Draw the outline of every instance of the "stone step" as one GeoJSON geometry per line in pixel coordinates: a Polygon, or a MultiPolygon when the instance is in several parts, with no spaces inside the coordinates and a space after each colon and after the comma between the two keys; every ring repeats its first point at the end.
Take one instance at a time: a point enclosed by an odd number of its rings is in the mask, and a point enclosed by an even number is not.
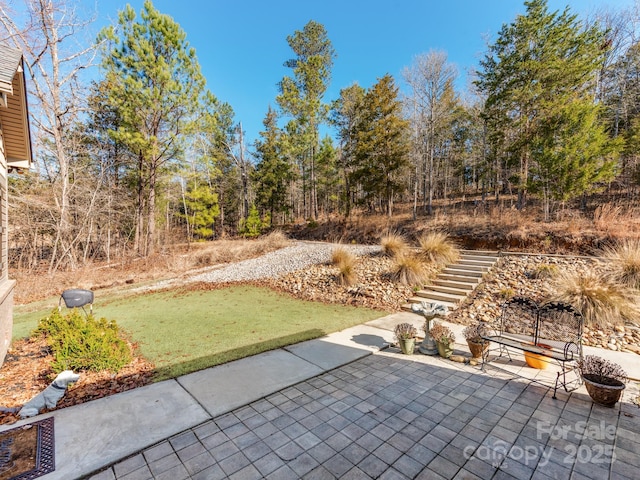
{"type": "Polygon", "coordinates": [[[466,294],[461,295],[457,295],[439,292],[431,290],[420,290],[415,293],[415,296],[431,301],[444,302],[448,302],[456,304],[462,300],[466,298],[466,294]]]}
{"type": "Polygon", "coordinates": [[[499,258],[501,257],[495,257],[488,255],[474,255],[467,253],[463,254],[460,254],[460,258],[463,260],[476,260],[480,262],[489,262],[494,263],[501,259],[499,258]]]}
{"type": "Polygon", "coordinates": [[[455,309],[458,303],[466,298],[478,285],[482,281],[482,277],[499,261],[499,251],[474,251],[462,250],[459,261],[454,264],[447,265],[436,278],[431,285],[426,286],[409,299],[410,303],[402,306],[403,310],[411,311],[411,304],[426,301],[441,303],[451,310],[455,309]]]}
{"type": "Polygon", "coordinates": [[[466,281],[466,276],[464,281],[454,281],[442,279],[439,275],[433,282],[430,286],[432,289],[434,285],[445,287],[460,289],[469,291],[474,289],[478,285],[478,281],[466,281]]]}
{"type": "Polygon", "coordinates": [[[466,296],[473,290],[473,286],[470,285],[468,288],[459,288],[437,285],[433,284],[423,289],[429,291],[429,290],[437,292],[455,295],[466,296]]]}
{"type": "Polygon", "coordinates": [[[499,256],[499,251],[492,251],[470,250],[460,250],[460,254],[463,255],[483,256],[494,257],[498,258],[499,256]]]}
{"type": "Polygon", "coordinates": [[[454,266],[448,266],[442,270],[442,273],[448,275],[453,275],[461,277],[473,277],[481,279],[484,273],[485,272],[479,271],[466,269],[461,267],[457,268],[454,266]]]}
{"type": "Polygon", "coordinates": [[[467,264],[455,263],[457,264],[450,264],[445,267],[445,269],[451,268],[454,269],[461,269],[469,271],[480,272],[485,273],[489,271],[489,268],[484,266],[480,266],[467,264]]]}
{"type": "Polygon", "coordinates": [[[465,259],[461,259],[455,264],[453,265],[468,266],[472,266],[483,267],[489,269],[491,269],[495,264],[495,262],[487,261],[480,261],[465,259]]]}
{"type": "Polygon", "coordinates": [[[440,273],[437,278],[439,282],[440,280],[447,281],[465,283],[472,284],[476,287],[482,278],[465,276],[461,275],[449,274],[440,273]]]}

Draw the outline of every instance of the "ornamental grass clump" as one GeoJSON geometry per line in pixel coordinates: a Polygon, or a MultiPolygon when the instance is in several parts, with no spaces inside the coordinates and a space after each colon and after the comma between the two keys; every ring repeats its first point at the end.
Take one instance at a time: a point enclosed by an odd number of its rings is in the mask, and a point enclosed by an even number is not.
{"type": "Polygon", "coordinates": [[[419,286],[423,284],[428,279],[428,272],[421,258],[414,255],[402,255],[395,258],[391,273],[391,279],[404,285],[419,286]]]}
{"type": "Polygon", "coordinates": [[[356,257],[344,247],[339,247],[333,250],[331,258],[331,263],[338,268],[337,280],[339,284],[348,286],[354,284],[357,278],[355,270],[356,257]]]}
{"type": "Polygon", "coordinates": [[[394,232],[390,232],[381,237],[380,243],[384,254],[389,257],[394,258],[405,256],[409,248],[408,244],[404,237],[400,234],[394,232]]]}
{"type": "Polygon", "coordinates": [[[459,259],[460,253],[458,248],[450,239],[446,233],[440,232],[430,232],[420,236],[418,240],[420,252],[420,255],[426,260],[432,263],[443,264],[455,263],[459,259]]]}
{"type": "Polygon", "coordinates": [[[575,272],[564,272],[557,275],[554,279],[552,286],[553,295],[546,300],[568,303],[581,313],[587,326],[591,327],[604,328],[608,326],[622,324],[626,321],[637,322],[640,318],[640,311],[637,305],[638,296],[634,291],[610,278],[591,271],[581,273],[575,272]]]}
{"type": "Polygon", "coordinates": [[[640,240],[636,239],[628,239],[619,244],[614,247],[609,247],[604,249],[604,256],[611,261],[616,268],[613,277],[619,282],[631,288],[640,289],[640,240]]]}
{"type": "Polygon", "coordinates": [[[49,316],[42,318],[33,334],[38,335],[44,335],[50,347],[54,357],[52,368],[57,373],[65,370],[84,371],[108,371],[117,372],[132,360],[131,350],[128,344],[121,336],[115,321],[108,321],[104,318],[97,319],[92,315],[85,316],[76,309],[67,314],[63,315],[55,308],[49,316]]]}
{"type": "Polygon", "coordinates": [[[532,279],[546,280],[554,277],[558,274],[559,270],[557,265],[549,264],[540,264],[534,268],[530,275],[532,279]]]}

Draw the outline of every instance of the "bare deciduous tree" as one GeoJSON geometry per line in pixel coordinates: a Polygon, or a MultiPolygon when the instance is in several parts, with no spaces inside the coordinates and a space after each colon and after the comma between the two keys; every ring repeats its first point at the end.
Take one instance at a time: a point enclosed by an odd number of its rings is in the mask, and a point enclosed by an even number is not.
{"type": "MultiPolygon", "coordinates": [[[[95,51],[95,43],[79,40],[79,36],[85,31],[93,19],[82,20],[77,13],[76,8],[79,2],[45,0],[24,0],[24,10],[21,16],[8,10],[7,6],[0,4],[0,40],[12,43],[23,52],[29,76],[31,118],[34,128],[34,143],[39,167],[50,183],[55,201],[54,208],[51,212],[56,226],[53,238],[49,270],[54,270],[65,264],[72,268],[76,267],[78,259],[76,249],[79,237],[76,227],[71,223],[72,157],[74,139],[70,132],[78,120],[83,107],[82,92],[79,76],[80,72],[92,65],[95,51]]],[[[84,208],[85,215],[89,215],[90,209],[84,208]]]]}

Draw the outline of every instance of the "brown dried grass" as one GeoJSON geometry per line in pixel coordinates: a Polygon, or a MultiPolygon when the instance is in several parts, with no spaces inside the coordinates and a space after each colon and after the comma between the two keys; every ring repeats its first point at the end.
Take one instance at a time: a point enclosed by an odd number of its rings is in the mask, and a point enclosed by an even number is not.
{"type": "Polygon", "coordinates": [[[610,277],[604,276],[592,271],[584,272],[561,272],[554,278],[553,285],[554,294],[547,300],[569,303],[583,315],[586,324],[591,327],[604,328],[613,325],[619,325],[627,321],[636,323],[640,318],[640,311],[637,305],[638,294],[610,277]]]}
{"type": "Polygon", "coordinates": [[[397,258],[405,256],[409,250],[409,246],[404,236],[396,232],[389,232],[381,237],[380,244],[384,254],[392,258],[397,258]]]}
{"type": "Polygon", "coordinates": [[[356,257],[344,247],[338,247],[332,251],[331,259],[331,263],[338,268],[337,280],[340,285],[349,286],[356,282],[357,278],[356,271],[355,272],[356,257]]]}
{"type": "Polygon", "coordinates": [[[404,285],[419,286],[425,283],[428,278],[428,271],[422,259],[415,255],[402,255],[395,257],[391,277],[393,281],[396,281],[404,285]]]}
{"type": "Polygon", "coordinates": [[[612,247],[608,247],[604,249],[604,257],[610,260],[615,266],[614,278],[619,282],[631,288],[637,289],[640,288],[640,239],[626,239],[612,247]]]}
{"type": "Polygon", "coordinates": [[[593,216],[593,221],[596,229],[604,231],[610,231],[613,226],[617,224],[623,212],[622,206],[613,205],[610,203],[606,203],[599,206],[595,209],[593,216]]]}
{"type": "Polygon", "coordinates": [[[432,263],[441,264],[455,263],[460,256],[460,252],[454,242],[450,239],[446,233],[434,231],[426,233],[420,236],[418,240],[420,251],[420,256],[432,263]]]}
{"type": "Polygon", "coordinates": [[[130,284],[176,277],[200,269],[220,264],[235,262],[256,257],[289,245],[291,241],[280,231],[274,231],[268,235],[254,239],[224,239],[207,242],[177,245],[170,251],[158,252],[146,258],[126,257],[116,262],[89,262],[81,268],[71,271],[60,271],[50,274],[45,271],[26,272],[12,269],[11,276],[18,281],[15,292],[16,304],[28,303],[58,295],[64,290],[70,288],[79,288],[98,290],[130,284]]]}

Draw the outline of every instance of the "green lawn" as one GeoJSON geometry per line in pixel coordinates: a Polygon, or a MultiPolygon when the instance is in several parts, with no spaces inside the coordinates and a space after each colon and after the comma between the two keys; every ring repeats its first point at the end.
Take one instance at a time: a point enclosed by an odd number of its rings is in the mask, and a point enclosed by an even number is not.
{"type": "MultiPolygon", "coordinates": [[[[115,320],[131,339],[139,344],[142,355],[157,365],[157,379],[170,378],[215,365],[344,329],[383,316],[382,311],[338,305],[328,305],[298,300],[274,292],[268,289],[249,286],[239,286],[210,291],[173,291],[131,296],[118,300],[112,298],[101,302],[98,295],[94,304],[94,316],[115,320]]],[[[25,337],[50,310],[22,313],[17,308],[14,317],[14,338],[25,337]]]]}

